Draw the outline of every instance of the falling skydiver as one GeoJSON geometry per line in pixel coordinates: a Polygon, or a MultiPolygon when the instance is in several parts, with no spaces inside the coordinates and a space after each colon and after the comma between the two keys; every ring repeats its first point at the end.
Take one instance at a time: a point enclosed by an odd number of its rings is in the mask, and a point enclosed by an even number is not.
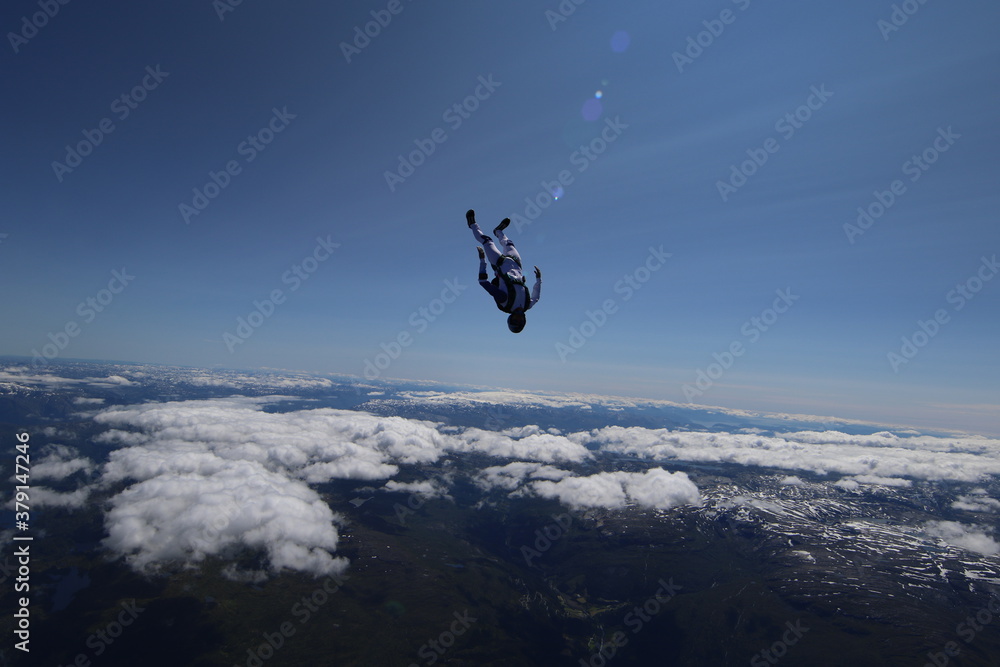
{"type": "Polygon", "coordinates": [[[466,213],[467,223],[476,239],[483,246],[477,248],[480,260],[479,282],[494,299],[498,308],[509,315],[507,323],[511,332],[518,333],[524,328],[526,321],[525,312],[534,306],[540,298],[541,282],[541,273],[538,267],[534,267],[536,281],[529,295],[521,264],[521,258],[512,241],[505,236],[504,230],[510,223],[510,218],[505,218],[493,231],[505,252],[500,252],[492,239],[484,234],[476,222],[474,210],[470,210],[466,213]],[[494,272],[493,280],[489,280],[486,271],[486,263],[487,257],[494,272]]]}

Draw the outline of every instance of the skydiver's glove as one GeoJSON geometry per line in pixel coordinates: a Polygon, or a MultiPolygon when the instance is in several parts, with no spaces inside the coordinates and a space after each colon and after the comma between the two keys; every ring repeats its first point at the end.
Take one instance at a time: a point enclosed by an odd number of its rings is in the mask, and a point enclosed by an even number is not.
{"type": "Polygon", "coordinates": [[[485,258],[485,254],[483,248],[477,246],[478,255],[480,260],[484,260],[485,258]]]}
{"type": "Polygon", "coordinates": [[[540,281],[541,279],[541,273],[540,269],[536,266],[534,266],[534,271],[536,279],[536,280],[540,281]]]}

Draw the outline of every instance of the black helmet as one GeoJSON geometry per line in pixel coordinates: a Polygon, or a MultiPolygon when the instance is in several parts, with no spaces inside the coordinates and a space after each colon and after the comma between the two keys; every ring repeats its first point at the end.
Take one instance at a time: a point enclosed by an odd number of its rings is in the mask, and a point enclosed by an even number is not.
{"type": "Polygon", "coordinates": [[[508,328],[514,333],[520,333],[525,326],[526,320],[524,312],[519,309],[509,315],[507,319],[508,328]]]}

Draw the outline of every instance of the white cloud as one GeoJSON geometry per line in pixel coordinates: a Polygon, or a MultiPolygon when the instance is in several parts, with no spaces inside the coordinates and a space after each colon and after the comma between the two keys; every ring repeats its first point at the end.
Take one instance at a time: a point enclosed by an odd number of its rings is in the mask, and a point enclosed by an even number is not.
{"type": "Polygon", "coordinates": [[[411,482],[399,482],[395,480],[390,480],[385,484],[384,489],[391,492],[400,492],[412,494],[426,499],[439,498],[450,498],[447,492],[447,487],[435,480],[426,480],[411,482]]]}
{"type": "Polygon", "coordinates": [[[937,538],[950,545],[985,555],[995,555],[1000,554],[1000,544],[988,535],[978,526],[973,527],[952,521],[928,521],[923,528],[928,535],[937,538]]]}
{"type": "Polygon", "coordinates": [[[627,505],[627,497],[621,481],[615,477],[615,473],[599,473],[586,477],[569,477],[557,482],[549,481],[534,482],[532,487],[539,496],[547,498],[555,498],[564,504],[577,509],[593,508],[600,507],[610,509],[620,509],[627,505]]]}
{"type": "Polygon", "coordinates": [[[346,559],[330,556],[337,546],[338,534],[334,525],[335,515],[317,493],[300,482],[268,470],[259,462],[239,461],[210,474],[168,472],[130,486],[112,499],[106,523],[109,534],[104,543],[111,551],[124,555],[132,566],[141,571],[155,570],[164,562],[199,562],[209,555],[230,555],[242,547],[258,548],[267,552],[271,570],[292,569],[320,576],[342,572],[347,566],[346,559]]]}
{"type": "Polygon", "coordinates": [[[462,444],[454,448],[460,451],[473,451],[497,457],[537,461],[545,463],[570,462],[578,462],[592,458],[592,454],[582,445],[564,436],[538,431],[536,426],[522,437],[516,438],[511,436],[520,434],[516,431],[495,432],[472,428],[467,429],[457,436],[462,444]]]}
{"type": "Polygon", "coordinates": [[[982,494],[971,493],[971,494],[958,496],[957,500],[952,503],[951,507],[955,509],[978,512],[997,512],[1000,508],[1000,500],[988,497],[982,494]]]}
{"type": "Polygon", "coordinates": [[[110,375],[105,378],[87,378],[83,381],[97,385],[120,386],[131,386],[136,384],[136,383],[120,375],[110,375]]]}
{"type": "Polygon", "coordinates": [[[747,433],[715,433],[610,426],[589,432],[569,434],[567,438],[577,443],[599,444],[602,450],[627,454],[653,459],[729,463],[814,472],[819,474],[838,473],[844,475],[975,482],[989,475],[1000,474],[1000,441],[976,436],[942,438],[930,436],[903,437],[885,432],[868,435],[854,435],[833,431],[820,432],[806,431],[769,436],[747,433]]]}
{"type": "MultiPolygon", "coordinates": [[[[101,471],[101,485],[133,484],[110,500],[107,546],[140,568],[154,568],[165,562],[197,562],[209,555],[225,555],[246,547],[263,549],[271,569],[290,568],[317,574],[339,571],[346,563],[335,555],[338,536],[335,517],[311,486],[337,479],[384,480],[383,490],[445,498],[450,480],[405,477],[409,482],[393,480],[403,466],[438,466],[451,455],[476,454],[494,458],[472,480],[483,491],[554,498],[573,508],[667,508],[702,502],[699,490],[684,472],[671,473],[658,466],[641,473],[603,472],[584,477],[562,468],[620,453],[658,461],[713,462],[845,476],[834,486],[857,493],[864,483],[906,487],[916,480],[975,481],[1000,472],[1000,441],[967,436],[946,438],[887,432],[858,436],[836,431],[803,431],[773,435],[762,432],[715,433],[611,426],[587,432],[567,433],[530,425],[495,431],[327,408],[274,412],[263,409],[283,397],[239,397],[110,407],[95,415],[96,422],[110,428],[96,440],[114,447],[101,471]],[[213,529],[211,521],[219,515],[233,517],[213,529]]],[[[1000,509],[1000,502],[971,493],[958,502],[1000,509]]],[[[578,400],[528,399],[524,402],[579,408],[578,400]]],[[[67,473],[76,458],[66,454],[51,463],[67,473]]],[[[799,476],[790,473],[780,480],[785,485],[805,484],[799,476]]],[[[773,511],[782,510],[751,498],[745,504],[773,511]]],[[[428,392],[424,400],[444,401],[446,395],[428,392]]],[[[481,394],[461,400],[483,400],[481,394]]]]}
{"type": "Polygon", "coordinates": [[[901,488],[906,488],[912,486],[912,480],[890,477],[883,477],[876,475],[856,475],[852,479],[861,484],[887,486],[901,488]]]}
{"type": "Polygon", "coordinates": [[[848,478],[844,478],[834,483],[834,487],[838,487],[848,491],[854,492],[858,492],[861,488],[861,484],[855,480],[848,478]]]}
{"type": "Polygon", "coordinates": [[[178,374],[177,381],[194,386],[242,389],[252,388],[275,389],[283,390],[288,389],[321,389],[333,387],[333,382],[327,378],[298,375],[268,374],[252,374],[229,371],[225,372],[190,369],[178,374]]]}
{"type": "Polygon", "coordinates": [[[486,468],[478,474],[474,482],[481,488],[488,491],[498,489],[512,491],[521,486],[526,480],[544,480],[557,481],[570,476],[571,472],[535,462],[516,461],[502,466],[494,466],[486,468]]]}
{"type": "MultiPolygon", "coordinates": [[[[74,509],[82,508],[89,498],[91,491],[90,487],[82,487],[72,492],[62,493],[44,487],[32,486],[30,493],[30,499],[31,507],[35,509],[46,507],[60,507],[74,509]]],[[[14,506],[13,500],[9,505],[12,510],[14,506]]]]}
{"type": "Polygon", "coordinates": [[[89,474],[94,471],[95,465],[89,458],[79,456],[78,449],[60,444],[51,444],[42,449],[43,457],[33,464],[31,468],[31,477],[34,481],[48,479],[61,480],[81,470],[89,474]]]}
{"type": "Polygon", "coordinates": [[[391,480],[403,465],[431,464],[456,452],[532,460],[539,479],[556,479],[559,475],[543,463],[581,460],[592,457],[585,447],[557,434],[530,427],[511,429],[509,433],[447,427],[437,423],[326,408],[285,412],[265,412],[262,407],[280,398],[226,398],[110,407],[94,416],[96,422],[111,428],[95,440],[114,447],[102,469],[101,484],[135,483],[111,499],[112,508],[106,518],[109,549],[128,558],[135,567],[145,570],[165,561],[198,562],[208,555],[228,553],[241,546],[265,549],[273,569],[287,567],[322,575],[344,566],[331,556],[338,540],[335,525],[317,507],[326,507],[308,486],[336,479],[389,480],[384,488],[444,496],[446,489],[436,481],[420,481],[404,484],[391,480]],[[208,523],[221,509],[242,507],[238,519],[208,538],[208,523]],[[311,513],[319,528],[299,534],[296,542],[276,528],[298,525],[311,513]],[[252,511],[256,496],[272,499],[272,512],[252,511]]]}
{"type": "Polygon", "coordinates": [[[0,383],[8,383],[21,386],[24,385],[52,385],[54,386],[83,383],[85,381],[78,379],[64,378],[54,374],[45,372],[34,373],[30,373],[26,367],[12,367],[5,369],[0,369],[0,383]]]}
{"type": "Polygon", "coordinates": [[[600,507],[610,509],[622,508],[631,503],[643,508],[666,509],[684,504],[698,504],[702,501],[698,489],[683,472],[669,473],[661,468],[654,468],[642,473],[614,472],[603,472],[585,477],[567,477],[557,481],[536,481],[532,483],[533,490],[542,497],[556,498],[565,504],[576,509],[600,507]]]}

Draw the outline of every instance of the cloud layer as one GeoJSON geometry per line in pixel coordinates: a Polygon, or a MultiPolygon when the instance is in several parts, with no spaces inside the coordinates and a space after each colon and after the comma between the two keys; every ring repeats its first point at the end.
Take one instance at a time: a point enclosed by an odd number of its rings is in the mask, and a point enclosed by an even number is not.
{"type": "Polygon", "coordinates": [[[835,431],[804,431],[771,435],[744,433],[716,433],[610,426],[585,433],[575,433],[567,436],[571,441],[597,446],[602,450],[663,461],[675,460],[697,462],[731,463],[854,477],[860,483],[880,483],[902,486],[909,485],[905,478],[938,481],[974,482],[1000,473],[1000,441],[976,436],[946,438],[929,436],[901,436],[887,431],[867,435],[853,435],[835,431]]]}
{"type": "MultiPolygon", "coordinates": [[[[1000,441],[970,436],[948,438],[886,432],[858,436],[830,430],[773,434],[756,431],[729,433],[613,426],[573,433],[527,425],[495,431],[332,408],[279,411],[283,396],[195,400],[108,407],[97,412],[93,420],[107,428],[96,440],[112,448],[95,484],[63,495],[41,489],[40,503],[69,507],[82,505],[96,487],[122,489],[110,498],[105,546],[140,570],[154,570],[166,563],[197,563],[210,556],[229,556],[247,548],[260,551],[266,560],[260,567],[272,572],[289,569],[320,575],[341,572],[348,563],[336,555],[341,518],[324,502],[319,485],[345,479],[381,482],[383,490],[449,499],[455,469],[444,474],[439,464],[446,458],[469,454],[488,457],[490,464],[471,475],[482,491],[555,499],[572,509],[666,509],[703,502],[698,488],[686,474],[663,469],[671,461],[724,463],[841,476],[836,486],[856,493],[869,484],[905,488],[920,480],[974,482],[1000,473],[1000,441]],[[643,472],[610,471],[580,476],[573,466],[608,460],[608,455],[645,458],[651,467],[643,472]],[[407,466],[406,482],[393,479],[407,466]]],[[[35,468],[40,477],[59,480],[72,475],[94,476],[99,469],[70,446],[53,446],[35,468]]],[[[927,535],[989,552],[993,543],[988,535],[936,524],[925,529],[927,535]]],[[[954,509],[984,512],[1000,510],[999,502],[974,492],[957,500],[954,509]]],[[[805,485],[800,477],[787,473],[784,485],[805,485]]],[[[251,578],[260,574],[230,570],[230,576],[251,578]]],[[[575,400],[549,400],[556,405],[578,407],[575,400]]]]}
{"type": "MultiPolygon", "coordinates": [[[[110,428],[96,439],[114,447],[102,469],[101,484],[127,483],[132,485],[111,498],[105,545],[140,570],[154,569],[162,562],[198,562],[210,555],[226,555],[244,547],[264,550],[271,570],[286,568],[322,575],[342,571],[347,561],[333,557],[338,541],[337,518],[311,486],[337,479],[388,480],[385,489],[445,498],[448,487],[439,479],[402,483],[392,479],[403,465],[432,464],[451,454],[470,453],[520,460],[524,466],[579,462],[592,457],[585,447],[565,437],[527,426],[502,433],[477,429],[449,429],[436,423],[326,408],[288,412],[267,412],[263,407],[276,398],[237,398],[116,406],[96,414],[95,421],[110,428]]],[[[72,463],[60,461],[67,470],[72,463]]]]}

